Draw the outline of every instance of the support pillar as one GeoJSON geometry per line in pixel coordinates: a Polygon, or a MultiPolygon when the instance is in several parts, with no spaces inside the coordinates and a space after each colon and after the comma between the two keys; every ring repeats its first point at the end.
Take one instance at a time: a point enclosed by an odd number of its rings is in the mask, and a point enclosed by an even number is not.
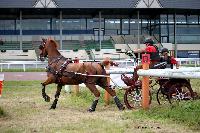
{"type": "MultiPolygon", "coordinates": [[[[137,46],[137,49],[140,49],[140,22],[139,24],[140,20],[140,14],[138,10],[137,13],[137,28],[138,32],[136,33],[138,34],[137,37],[138,35],[137,42],[138,40],[137,44],[138,42],[137,46]]],[[[138,57],[140,60],[141,55],[142,54],[138,53],[138,57]]]]}
{"type": "Polygon", "coordinates": [[[19,42],[20,40],[20,50],[22,50],[22,11],[20,9],[20,35],[19,40],[20,38],[19,42]]]}
{"type": "Polygon", "coordinates": [[[99,11],[99,40],[100,50],[100,52],[102,47],[101,46],[101,11],[99,11]]]}
{"type": "Polygon", "coordinates": [[[60,33],[60,49],[62,50],[63,49],[62,42],[62,29],[63,31],[62,22],[62,11],[60,11],[60,19],[59,23],[60,33]]]}
{"type": "MultiPolygon", "coordinates": [[[[148,108],[149,110],[149,102],[150,104],[149,100],[150,102],[149,91],[149,76],[143,76],[142,81],[142,105],[143,109],[147,110],[148,108]]],[[[150,59],[150,55],[148,54],[143,54],[142,56],[142,60],[143,70],[147,70],[149,69],[150,59]]]]}
{"type": "Polygon", "coordinates": [[[176,34],[177,30],[176,17],[176,12],[174,15],[174,52],[175,56],[173,57],[177,58],[177,43],[176,34]]]}

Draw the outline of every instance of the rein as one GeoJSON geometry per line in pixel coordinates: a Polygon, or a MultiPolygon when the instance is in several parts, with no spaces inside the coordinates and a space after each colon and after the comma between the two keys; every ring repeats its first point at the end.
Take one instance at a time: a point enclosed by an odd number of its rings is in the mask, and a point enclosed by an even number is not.
{"type": "Polygon", "coordinates": [[[73,72],[74,74],[79,75],[91,77],[103,77],[110,78],[110,76],[104,75],[92,75],[88,74],[80,73],[73,72]]]}

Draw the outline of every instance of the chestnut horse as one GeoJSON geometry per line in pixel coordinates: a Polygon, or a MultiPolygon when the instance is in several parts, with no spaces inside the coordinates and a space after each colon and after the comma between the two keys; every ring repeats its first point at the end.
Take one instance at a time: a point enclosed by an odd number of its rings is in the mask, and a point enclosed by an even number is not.
{"type": "Polygon", "coordinates": [[[55,109],[61,90],[63,85],[77,85],[83,83],[84,83],[89,90],[94,94],[95,98],[91,106],[87,111],[91,112],[95,111],[100,95],[100,93],[96,87],[95,85],[98,85],[103,88],[113,97],[116,104],[119,109],[120,110],[124,110],[124,106],[121,103],[114,90],[109,87],[108,82],[106,76],[98,76],[101,75],[105,75],[106,73],[103,65],[104,63],[89,62],[79,63],[73,63],[72,60],[67,59],[61,55],[57,48],[58,44],[54,40],[50,39],[43,39],[43,40],[39,48],[40,50],[40,60],[43,61],[45,57],[48,57],[47,76],[48,78],[42,83],[41,83],[43,87],[42,90],[42,95],[46,102],[50,102],[50,97],[46,94],[45,90],[45,86],[49,84],[56,83],[57,85],[57,90],[55,95],[55,99],[50,109],[55,109]]]}

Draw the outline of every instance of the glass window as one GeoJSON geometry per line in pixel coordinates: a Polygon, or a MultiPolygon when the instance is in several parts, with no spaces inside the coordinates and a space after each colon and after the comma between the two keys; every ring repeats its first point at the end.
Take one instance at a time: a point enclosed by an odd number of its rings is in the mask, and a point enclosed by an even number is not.
{"type": "Polygon", "coordinates": [[[105,34],[108,35],[113,35],[120,34],[120,19],[105,19],[105,34]]]}
{"type": "Polygon", "coordinates": [[[200,25],[177,25],[177,34],[191,34],[195,35],[196,33],[196,35],[200,33],[200,25]]]}
{"type": "Polygon", "coordinates": [[[129,34],[129,19],[122,19],[122,34],[129,34]]]}
{"type": "Polygon", "coordinates": [[[15,20],[0,20],[0,30],[15,30],[15,20]]]}
{"type": "Polygon", "coordinates": [[[174,43],[174,25],[169,25],[169,43],[174,43]]]}
{"type": "Polygon", "coordinates": [[[170,24],[174,24],[174,15],[168,15],[168,23],[170,24]]]}
{"type": "Polygon", "coordinates": [[[198,24],[200,24],[200,14],[198,17],[198,24]]]}
{"type": "Polygon", "coordinates": [[[64,30],[85,30],[86,28],[86,19],[63,19],[62,21],[62,25],[64,30]]]}
{"type": "Polygon", "coordinates": [[[22,29],[25,30],[50,30],[50,19],[26,19],[22,20],[22,29]]]}
{"type": "MultiPolygon", "coordinates": [[[[98,29],[99,27],[99,18],[95,18],[91,19],[87,19],[87,29],[94,29],[94,28],[98,29]]],[[[104,28],[104,20],[102,17],[101,22],[101,27],[104,28]]]]}
{"type": "Polygon", "coordinates": [[[159,19],[155,19],[154,21],[153,19],[151,23],[155,25],[155,24],[159,24],[159,22],[160,24],[159,19]]]}
{"type": "Polygon", "coordinates": [[[19,30],[20,28],[20,20],[16,20],[16,29],[19,30]]]}
{"type": "Polygon", "coordinates": [[[196,15],[188,15],[187,18],[187,23],[190,24],[198,24],[198,16],[196,15]]]}
{"type": "Polygon", "coordinates": [[[120,29],[120,19],[105,19],[105,29],[120,29]]]}
{"type": "Polygon", "coordinates": [[[150,25],[150,20],[144,19],[142,19],[142,27],[147,27],[148,25],[149,23],[150,25]]]}
{"type": "Polygon", "coordinates": [[[161,25],[161,36],[167,36],[168,34],[168,30],[167,29],[168,25],[161,25]]]}
{"type": "Polygon", "coordinates": [[[200,34],[199,36],[200,30],[200,25],[177,25],[177,43],[187,43],[192,44],[190,43],[195,44],[199,44],[200,40],[200,34]]]}
{"type": "Polygon", "coordinates": [[[161,15],[160,18],[160,23],[163,24],[167,24],[167,15],[161,15]]]}
{"type": "Polygon", "coordinates": [[[52,30],[59,30],[60,28],[60,20],[58,19],[52,19],[52,30]]]}
{"type": "MultiPolygon", "coordinates": [[[[138,27],[138,19],[131,19],[130,22],[130,29],[136,29],[137,31],[138,27]]],[[[139,23],[141,26],[141,19],[139,19],[139,23]]]]}
{"type": "MultiPolygon", "coordinates": [[[[137,35],[138,33],[138,19],[130,19],[130,34],[133,35],[137,35]]],[[[139,28],[141,31],[141,19],[139,19],[139,28]]]]}
{"type": "Polygon", "coordinates": [[[186,24],[186,16],[184,15],[176,15],[176,23],[179,24],[186,24]]]}

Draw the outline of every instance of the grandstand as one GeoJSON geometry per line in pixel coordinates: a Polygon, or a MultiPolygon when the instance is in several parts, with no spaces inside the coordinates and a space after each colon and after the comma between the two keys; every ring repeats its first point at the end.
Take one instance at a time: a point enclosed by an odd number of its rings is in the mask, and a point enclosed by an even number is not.
{"type": "Polygon", "coordinates": [[[166,47],[177,57],[187,57],[200,58],[200,1],[198,0],[122,0],[104,0],[100,1],[82,0],[29,0],[0,0],[0,38],[3,42],[0,46],[0,60],[11,60],[12,55],[8,58],[2,56],[7,56],[14,50],[17,55],[30,54],[31,58],[25,58],[28,56],[22,56],[18,59],[27,60],[37,60],[39,52],[38,49],[42,37],[52,37],[58,42],[60,51],[67,57],[73,54],[72,58],[77,56],[81,59],[102,59],[106,56],[108,56],[115,60],[129,58],[123,52],[136,48],[142,48],[145,37],[149,36],[153,37],[159,48],[166,47]],[[34,54],[30,52],[35,50],[34,54]]]}

